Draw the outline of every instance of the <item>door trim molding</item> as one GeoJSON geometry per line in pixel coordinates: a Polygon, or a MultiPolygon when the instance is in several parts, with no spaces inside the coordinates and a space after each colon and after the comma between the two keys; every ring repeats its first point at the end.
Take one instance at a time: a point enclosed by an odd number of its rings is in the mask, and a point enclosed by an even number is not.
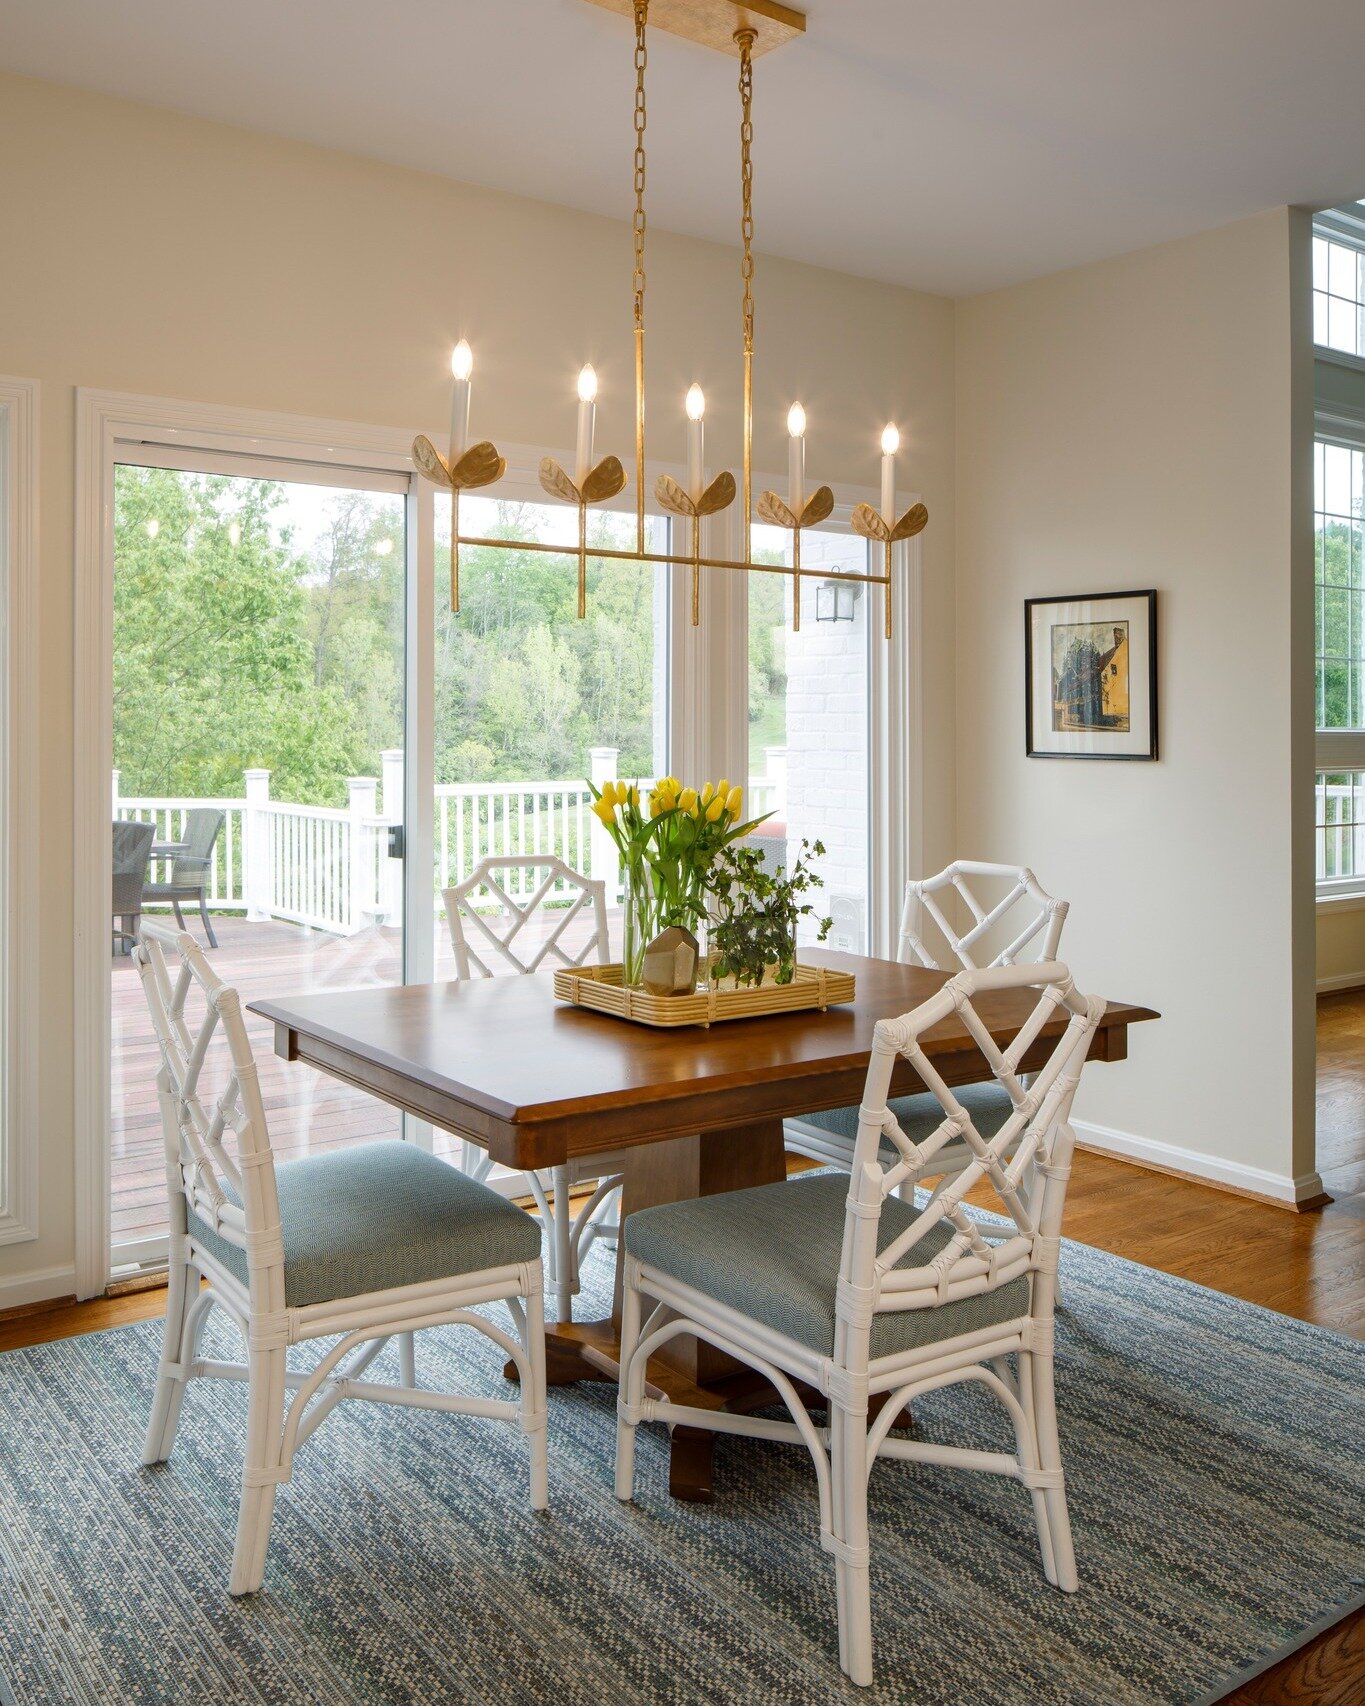
{"type": "Polygon", "coordinates": [[[0,842],[0,904],[3,908],[3,961],[0,965],[0,1029],[8,1065],[0,1133],[0,1246],[31,1241],[39,1236],[38,1030],[36,864],[38,810],[37,702],[40,388],[37,381],[0,375],[0,455],[5,461],[0,516],[5,535],[0,553],[0,594],[6,649],[0,686],[5,698],[0,713],[0,782],[4,795],[0,842]]]}

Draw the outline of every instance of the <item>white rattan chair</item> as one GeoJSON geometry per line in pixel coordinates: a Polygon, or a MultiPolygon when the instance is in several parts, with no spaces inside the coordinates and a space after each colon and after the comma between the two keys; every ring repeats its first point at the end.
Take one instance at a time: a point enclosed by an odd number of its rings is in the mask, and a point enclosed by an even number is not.
{"type": "MultiPolygon", "coordinates": [[[[503,966],[519,974],[530,974],[552,965],[580,966],[591,959],[606,964],[610,953],[604,882],[583,876],[554,854],[494,856],[481,860],[466,881],[442,891],[459,978],[491,977],[503,966]],[[569,928],[588,910],[593,920],[591,933],[573,954],[564,944],[569,928]],[[525,899],[512,894],[506,876],[513,873],[530,873],[535,884],[525,899]],[[530,927],[537,917],[552,919],[552,927],[538,938],[530,927]],[[542,910],[554,898],[569,902],[549,915],[542,910]]],[[[614,1236],[618,1228],[604,1216],[621,1179],[608,1155],[593,1155],[549,1170],[548,1179],[532,1172],[528,1181],[547,1229],[548,1269],[560,1321],[572,1319],[572,1298],[579,1290],[579,1267],[595,1240],[614,1236]],[[575,1216],[572,1207],[572,1189],[592,1180],[595,1188],[575,1216]]],[[[464,1138],[462,1164],[473,1178],[486,1178],[493,1164],[485,1151],[464,1138]]]]}
{"type": "MultiPolygon", "coordinates": [[[[932,970],[974,969],[986,954],[990,965],[1013,965],[1026,955],[1040,961],[1055,960],[1069,904],[1048,894],[1027,867],[960,859],[933,876],[906,883],[899,934],[898,961],[932,970]],[[940,903],[950,892],[958,896],[958,911],[967,921],[956,924],[940,903]],[[1004,889],[998,898],[990,898],[992,890],[1004,889]]],[[[851,1166],[858,1121],[857,1107],[821,1111],[784,1122],[785,1147],[810,1159],[846,1170],[851,1166]]],[[[989,1133],[1005,1118],[1010,1106],[997,1084],[990,1082],[964,1088],[958,1093],[981,1127],[989,1133]]],[[[903,1128],[914,1139],[937,1124],[939,1110],[932,1097],[920,1095],[898,1098],[891,1106],[903,1128]]],[[[943,1178],[949,1178],[970,1160],[967,1150],[961,1145],[948,1145],[941,1156],[943,1178]]]]}
{"type": "Polygon", "coordinates": [[[443,1161],[395,1139],[276,1165],[238,993],[218,979],[190,935],[144,922],[135,952],[162,1056],[157,1082],[165,1144],[170,1216],[168,1296],[164,1343],[142,1462],[152,1466],[171,1455],[187,1384],[201,1377],[246,1381],[249,1393],[242,1491],[229,1584],[231,1594],[252,1593],[262,1584],[277,1485],[290,1479],[295,1452],[342,1399],[392,1403],[512,1422],[529,1438],[531,1507],[547,1506],[546,1383],[540,1231],[531,1217],[443,1161]],[[417,1387],[412,1337],[419,1329],[459,1323],[488,1335],[517,1366],[522,1387],[517,1401],[423,1390],[417,1387]],[[201,1327],[215,1305],[237,1325],[247,1353],[243,1364],[201,1356],[201,1327]],[[400,1387],[369,1381],[365,1373],[391,1337],[399,1336],[400,1387]],[[287,1348],[314,1339],[334,1340],[306,1373],[287,1369],[287,1348]],[[494,1300],[506,1304],[513,1332],[475,1311],[494,1300]]]}
{"type": "Polygon", "coordinates": [[[841,1666],[858,1685],[872,1683],[868,1478],[878,1456],[1012,1476],[1030,1490],[1046,1579],[1067,1592],[1077,1587],[1056,1421],[1053,1380],[1054,1299],[1063,1205],[1074,1140],[1068,1112],[1104,1002],[1077,994],[1065,967],[1054,962],[960,972],[912,1014],[878,1023],[862,1105],[852,1176],[823,1175],[639,1211],[626,1219],[616,1490],[621,1500],[633,1497],[635,1429],[644,1420],[805,1444],[816,1465],[822,1546],[835,1557],[841,1666]],[[771,1382],[791,1412],[791,1422],[686,1406],[645,1394],[646,1360],[678,1335],[696,1336],[754,1368],[771,1382]],[[980,1382],[1002,1403],[1014,1427],[1015,1452],[985,1451],[890,1435],[902,1407],[916,1395],[968,1380],[980,1382]],[[1012,1101],[1010,1118],[987,1140],[920,1045],[924,1032],[956,1012],[1012,1101]],[[918,1144],[906,1137],[886,1103],[897,1055],[909,1060],[940,1107],[938,1127],[918,1144]],[[1039,999],[1019,1036],[1002,1054],[975,1009],[978,995],[1031,987],[1039,999]],[[940,1150],[960,1140],[972,1151],[971,1164],[921,1209],[897,1194],[938,1173],[940,1150]],[[1016,1069],[1026,1047],[1059,1017],[1067,1019],[1047,1059],[1027,1090],[1016,1069]],[[985,1180],[993,1185],[1008,1223],[1003,1227],[976,1218],[963,1207],[968,1192],[985,1180]],[[830,1425],[818,1428],[795,1390],[798,1381],[824,1395],[830,1425]],[[1026,1196],[1020,1183],[1031,1166],[1042,1188],[1026,1196]],[[656,1302],[642,1327],[642,1299],[656,1302]]]}

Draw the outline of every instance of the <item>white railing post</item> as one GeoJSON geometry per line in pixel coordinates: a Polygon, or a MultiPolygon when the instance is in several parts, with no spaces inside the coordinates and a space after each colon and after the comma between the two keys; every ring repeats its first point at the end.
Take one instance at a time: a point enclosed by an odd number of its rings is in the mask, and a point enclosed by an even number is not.
{"type": "MultiPolygon", "coordinates": [[[[619,855],[610,835],[595,814],[590,814],[590,875],[595,879],[606,880],[609,895],[616,897],[619,879],[619,855]]],[[[589,774],[592,782],[599,790],[605,781],[615,779],[620,750],[612,747],[594,747],[589,750],[589,774]]]]}
{"type": "Polygon", "coordinates": [[[785,818],[787,798],[787,774],[788,758],[787,749],[784,745],[765,747],[766,780],[770,783],[770,794],[768,806],[779,818],[785,818]]]}
{"type": "MultiPolygon", "coordinates": [[[[381,751],[382,799],[382,818],[387,825],[402,825],[404,821],[405,760],[403,749],[381,751]]],[[[404,860],[387,856],[387,845],[381,848],[382,868],[381,892],[389,926],[401,929],[404,921],[404,860]]]]}
{"type": "Polygon", "coordinates": [[[376,869],[372,837],[374,833],[372,825],[377,813],[377,782],[375,778],[353,777],[347,780],[348,806],[349,903],[347,925],[356,932],[365,926],[367,913],[373,914],[382,904],[376,892],[376,869]]]}
{"type": "Polygon", "coordinates": [[[112,770],[112,800],[113,818],[117,820],[120,800],[121,772],[117,767],[112,770]]]}
{"type": "Polygon", "coordinates": [[[268,812],[264,809],[270,800],[270,771],[266,769],[249,769],[244,772],[245,805],[243,815],[242,858],[242,893],[248,921],[266,921],[271,915],[273,889],[268,812]]]}

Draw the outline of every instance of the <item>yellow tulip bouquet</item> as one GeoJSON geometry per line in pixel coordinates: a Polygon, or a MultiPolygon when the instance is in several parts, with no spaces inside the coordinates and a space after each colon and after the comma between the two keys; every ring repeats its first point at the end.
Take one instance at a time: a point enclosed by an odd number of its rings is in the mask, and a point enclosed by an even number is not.
{"type": "Polygon", "coordinates": [[[607,780],[600,789],[588,783],[595,800],[591,809],[610,834],[618,850],[625,881],[624,980],[629,986],[639,982],[644,950],[662,928],[679,924],[701,938],[705,931],[711,872],[716,856],[772,814],[741,822],[743,790],[725,780],[696,789],[671,776],[658,779],[643,797],[638,784],[607,780]]]}

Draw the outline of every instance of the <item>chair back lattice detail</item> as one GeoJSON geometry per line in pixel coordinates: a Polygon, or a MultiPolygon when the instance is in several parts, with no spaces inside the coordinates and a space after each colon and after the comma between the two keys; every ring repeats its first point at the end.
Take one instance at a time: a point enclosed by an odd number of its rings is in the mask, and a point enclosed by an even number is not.
{"type": "MultiPolygon", "coordinates": [[[[1067,968],[1056,961],[961,971],[911,1014],[878,1023],[855,1146],[838,1295],[839,1332],[835,1360],[866,1358],[871,1319],[877,1311],[932,1307],[996,1288],[1032,1271],[1055,1274],[1064,1194],[1074,1142],[1069,1113],[1082,1068],[1106,1002],[1077,993],[1067,968]],[[1012,1102],[1012,1112],[988,1141],[921,1045],[924,1033],[955,1014],[970,1034],[1012,1102]],[[878,1252],[877,1225],[887,1196],[912,1193],[919,1181],[935,1176],[938,1154],[949,1144],[964,1144],[971,1158],[966,1168],[939,1191],[903,1232],[878,1252]],[[897,1057],[906,1059],[944,1111],[943,1121],[918,1144],[907,1136],[886,1104],[897,1057]],[[976,1009],[980,996],[1021,989],[1036,989],[1038,1001],[1009,1046],[1001,1051],[976,1009]],[[984,1180],[991,1184],[1010,1225],[1001,1229],[974,1219],[963,1206],[967,1195],[984,1180]],[[1066,1014],[1066,1022],[1045,1065],[1024,1084],[1018,1064],[1047,1026],[1066,1014]],[[953,1229],[949,1241],[922,1266],[899,1265],[932,1229],[946,1222],[953,1229]]],[[[1051,1311],[1051,1294],[1034,1302],[1034,1314],[1051,1311]]]]}
{"type": "Polygon", "coordinates": [[[276,1268],[282,1282],[284,1253],[273,1155],[253,1051],[245,1027],[238,991],[220,981],[190,934],[157,924],[145,923],[135,954],[162,1061],[158,1082],[175,1225],[177,1198],[226,1241],[245,1250],[253,1285],[261,1271],[276,1268]],[[227,1046],[228,1074],[225,1086],[214,1096],[202,1088],[215,1037],[227,1046]],[[193,991],[203,1000],[203,1016],[192,1018],[186,1008],[193,991]]]}
{"type": "Polygon", "coordinates": [[[1029,868],[988,862],[958,860],[932,877],[911,880],[906,886],[900,930],[898,958],[904,963],[915,963],[933,970],[949,970],[930,951],[916,927],[921,907],[941,933],[955,961],[964,969],[978,968],[977,950],[1016,907],[1029,906],[1026,921],[1009,939],[987,963],[994,966],[1012,966],[1032,947],[1036,962],[1049,962],[1055,959],[1069,904],[1046,893],[1029,868]],[[955,891],[971,916],[972,924],[961,933],[947,918],[937,897],[947,890],[955,891]],[[999,879],[1010,885],[1004,897],[993,905],[986,905],[968,879],[991,882],[999,879]]]}
{"type": "Polygon", "coordinates": [[[554,854],[492,856],[480,861],[465,881],[442,891],[459,979],[496,976],[498,959],[518,973],[535,973],[551,958],[566,967],[582,966],[592,955],[604,965],[610,956],[604,881],[584,876],[554,854]],[[554,922],[542,940],[522,939],[523,933],[555,891],[574,891],[570,904],[554,915],[554,922]],[[517,900],[498,878],[505,871],[545,871],[545,875],[528,899],[517,900]],[[575,954],[562,945],[566,932],[588,907],[593,915],[593,931],[575,954]],[[472,897],[482,889],[497,903],[498,911],[491,916],[475,908],[472,897]]]}

